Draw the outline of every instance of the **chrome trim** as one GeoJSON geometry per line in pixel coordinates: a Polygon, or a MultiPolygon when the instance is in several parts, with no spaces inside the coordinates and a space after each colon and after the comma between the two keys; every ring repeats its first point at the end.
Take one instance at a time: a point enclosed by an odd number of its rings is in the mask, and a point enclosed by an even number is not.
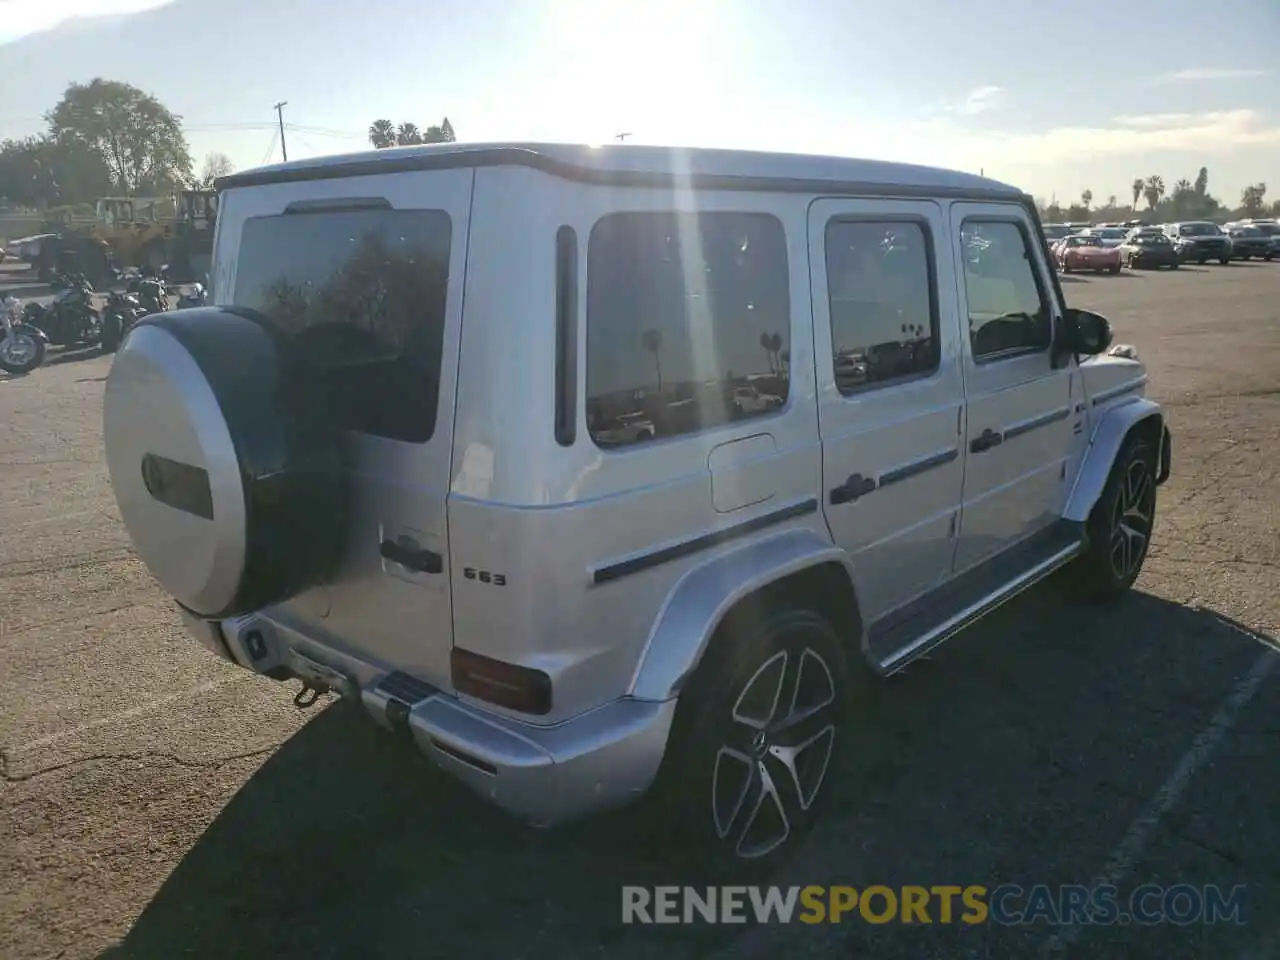
{"type": "Polygon", "coordinates": [[[1002,435],[1006,441],[1010,439],[1027,433],[1044,426],[1066,419],[1071,413],[1071,406],[1066,406],[1036,417],[1005,428],[1002,435]]]}
{"type": "Polygon", "coordinates": [[[1091,400],[1092,406],[1096,406],[1109,400],[1135,390],[1141,389],[1148,381],[1148,377],[1144,375],[1138,378],[1107,389],[1094,396],[1091,400]]]}
{"type": "Polygon", "coordinates": [[[881,488],[923,473],[929,470],[952,462],[959,457],[959,448],[951,448],[889,470],[879,476],[877,488],[881,488]]]}
{"type": "Polygon", "coordinates": [[[604,584],[658,565],[688,556],[702,550],[711,548],[780,523],[818,512],[818,503],[815,497],[803,500],[748,519],[739,523],[660,547],[650,549],[632,556],[594,568],[591,572],[592,582],[597,585],[604,584]]]}
{"type": "Polygon", "coordinates": [[[878,667],[880,674],[887,676],[896,672],[989,613],[1076,557],[1083,549],[1083,543],[1073,543],[1027,570],[1001,588],[958,612],[939,625],[923,634],[888,660],[881,662],[878,667]]]}

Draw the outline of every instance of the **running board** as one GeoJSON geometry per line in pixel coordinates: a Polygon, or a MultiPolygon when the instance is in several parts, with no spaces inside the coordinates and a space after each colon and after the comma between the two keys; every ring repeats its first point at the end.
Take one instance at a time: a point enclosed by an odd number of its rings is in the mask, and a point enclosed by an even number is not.
{"type": "Polygon", "coordinates": [[[896,672],[1057,570],[1080,554],[1084,547],[1084,524],[1063,520],[955,578],[952,582],[872,624],[868,632],[867,652],[876,670],[886,676],[896,672]]]}

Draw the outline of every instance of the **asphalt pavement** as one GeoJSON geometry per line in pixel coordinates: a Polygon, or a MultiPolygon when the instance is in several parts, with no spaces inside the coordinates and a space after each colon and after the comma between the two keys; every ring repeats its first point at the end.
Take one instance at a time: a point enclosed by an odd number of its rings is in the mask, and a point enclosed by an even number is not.
{"type": "Polygon", "coordinates": [[[873,690],[863,714],[879,733],[872,755],[842,758],[859,775],[842,784],[828,815],[774,882],[786,885],[1111,884],[1126,892],[1144,883],[1247,886],[1244,922],[1207,925],[871,924],[853,917],[838,925],[642,926],[621,923],[621,885],[680,882],[633,814],[623,811],[552,831],[528,830],[483,804],[341,703],[298,712],[293,690],[220,663],[185,635],[174,612],[132,552],[117,515],[100,449],[101,394],[110,358],[59,358],[26,378],[0,379],[0,924],[0,958],[300,958],[464,955],[476,957],[897,957],[1280,958],[1280,657],[1274,647],[1280,616],[1280,262],[1065,279],[1070,303],[1102,312],[1150,366],[1150,395],[1165,403],[1175,437],[1173,477],[1161,491],[1155,543],[1136,590],[1116,608],[1080,608],[1053,580],[1026,593],[917,667],[873,690]]]}

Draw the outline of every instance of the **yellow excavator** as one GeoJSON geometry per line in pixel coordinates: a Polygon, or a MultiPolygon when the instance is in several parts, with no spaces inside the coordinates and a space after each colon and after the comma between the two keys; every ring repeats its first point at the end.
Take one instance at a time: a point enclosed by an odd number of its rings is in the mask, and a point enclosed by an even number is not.
{"type": "Polygon", "coordinates": [[[184,190],[166,197],[103,197],[96,202],[94,220],[88,223],[76,222],[68,217],[61,225],[63,232],[103,240],[110,246],[113,259],[120,268],[147,266],[156,271],[167,264],[170,282],[206,282],[211,257],[213,233],[216,224],[217,194],[211,190],[184,190]]]}

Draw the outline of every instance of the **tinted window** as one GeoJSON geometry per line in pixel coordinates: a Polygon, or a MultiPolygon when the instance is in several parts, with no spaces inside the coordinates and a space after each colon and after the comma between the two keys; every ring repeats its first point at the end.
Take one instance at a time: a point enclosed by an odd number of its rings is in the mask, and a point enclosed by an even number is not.
{"type": "Polygon", "coordinates": [[[436,416],[451,236],[450,219],[444,212],[368,209],[303,213],[248,219],[244,225],[236,270],[234,302],[258,310],[292,338],[329,386],[331,416],[339,427],[411,442],[424,442],[432,436],[436,416]]]}
{"type": "Polygon", "coordinates": [[[788,397],[790,311],[785,238],[781,224],[771,215],[716,213],[701,214],[627,213],[603,217],[590,232],[587,261],[587,422],[593,440],[602,446],[617,446],[681,434],[778,410],[788,397]]]}
{"type": "Polygon", "coordinates": [[[826,229],[825,248],[835,382],[843,395],[867,386],[930,373],[938,367],[938,323],[934,297],[931,240],[923,225],[911,222],[832,221],[826,229]]]}
{"type": "Polygon", "coordinates": [[[968,221],[965,225],[983,237],[984,246],[968,246],[965,261],[965,279],[970,340],[975,359],[994,358],[1048,347],[1051,335],[1051,320],[1049,308],[1037,281],[1025,232],[1015,223],[968,221]]]}

